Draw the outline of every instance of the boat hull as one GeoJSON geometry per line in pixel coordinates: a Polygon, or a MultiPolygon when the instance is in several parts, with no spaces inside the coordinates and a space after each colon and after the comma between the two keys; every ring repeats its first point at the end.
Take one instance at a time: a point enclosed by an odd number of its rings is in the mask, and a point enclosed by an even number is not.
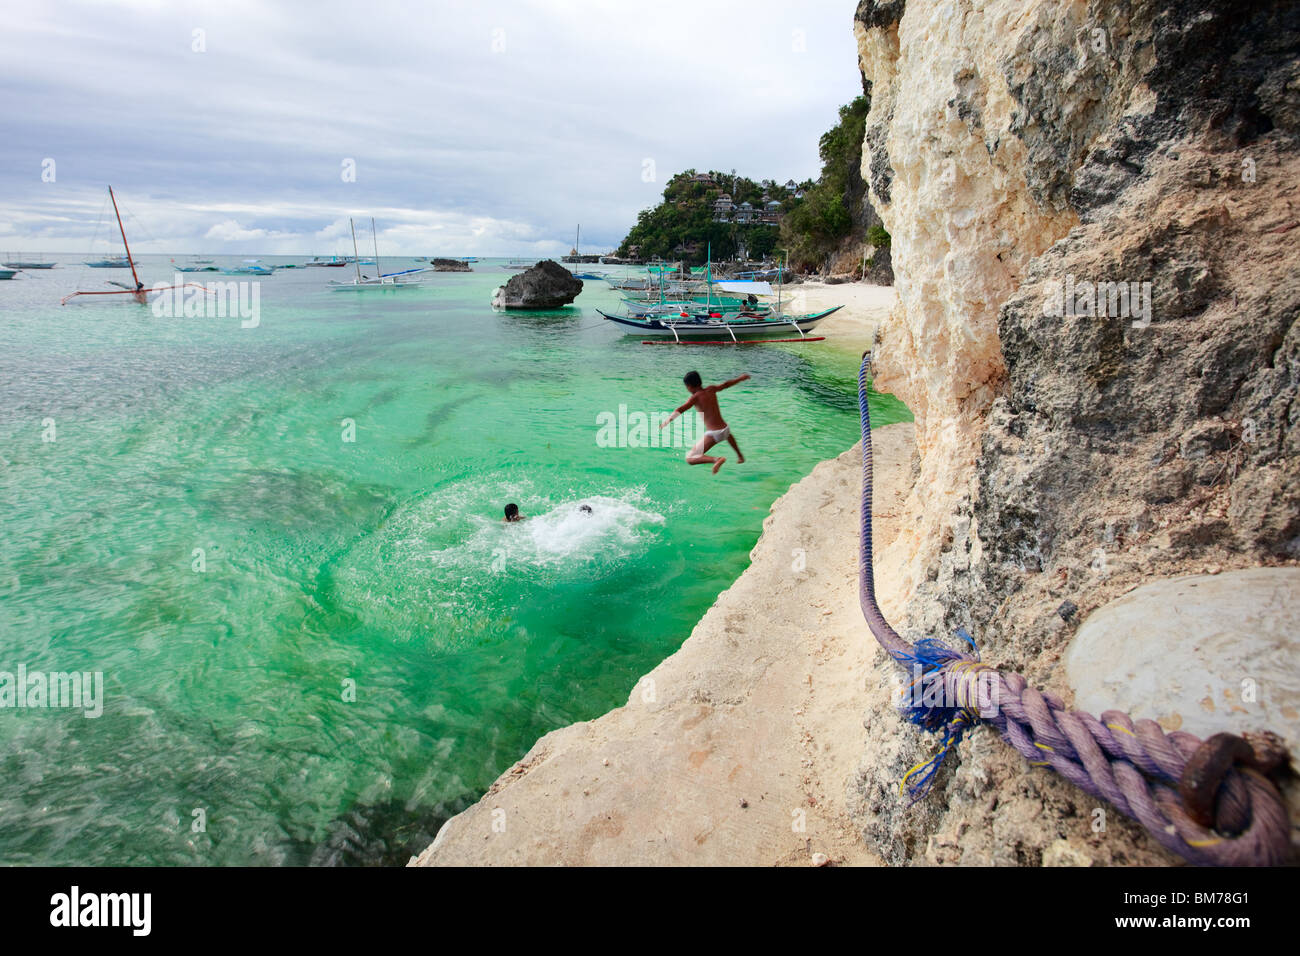
{"type": "Polygon", "coordinates": [[[364,282],[360,283],[352,282],[339,282],[331,281],[329,287],[333,291],[378,292],[421,288],[424,283],[416,282],[364,282]]]}
{"type": "Polygon", "coordinates": [[[749,321],[714,321],[682,320],[677,322],[661,319],[640,319],[615,315],[597,310],[602,317],[636,334],[667,338],[686,339],[705,338],[723,340],[733,337],[740,338],[758,335],[788,335],[808,332],[843,306],[837,306],[822,312],[783,319],[766,318],[749,321]]]}

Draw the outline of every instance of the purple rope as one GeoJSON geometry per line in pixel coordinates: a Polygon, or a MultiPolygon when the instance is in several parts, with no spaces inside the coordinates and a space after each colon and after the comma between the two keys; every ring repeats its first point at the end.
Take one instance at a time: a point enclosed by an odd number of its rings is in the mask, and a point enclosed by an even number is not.
{"type": "MultiPolygon", "coordinates": [[[[982,665],[975,656],[948,650],[937,657],[908,643],[889,625],[877,603],[874,581],[872,542],[872,453],[866,376],[868,359],[864,356],[858,380],[863,466],[860,548],[860,607],[870,629],[883,649],[898,662],[928,661],[930,666],[922,681],[938,700],[960,702],[956,717],[947,720],[947,726],[981,720],[993,725],[1007,742],[1031,763],[1051,767],[1080,789],[1106,802],[1144,826],[1161,845],[1197,865],[1280,865],[1292,858],[1288,814],[1277,789],[1267,777],[1252,768],[1236,766],[1228,773],[1217,793],[1216,822],[1220,832],[1201,827],[1185,811],[1176,788],[1190,759],[1202,742],[1190,733],[1166,733],[1152,720],[1133,721],[1121,711],[1105,711],[1099,719],[1090,714],[1066,709],[1061,699],[1030,687],[1021,675],[982,665]]],[[[914,708],[910,718],[933,730],[935,708],[914,708]]]]}

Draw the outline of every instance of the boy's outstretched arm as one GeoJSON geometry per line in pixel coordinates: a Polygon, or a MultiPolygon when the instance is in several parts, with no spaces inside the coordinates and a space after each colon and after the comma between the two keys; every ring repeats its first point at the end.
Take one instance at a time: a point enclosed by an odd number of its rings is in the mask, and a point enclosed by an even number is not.
{"type": "Polygon", "coordinates": [[[688,401],[673,411],[659,426],[662,429],[693,406],[697,397],[693,395],[688,401]]]}
{"type": "Polygon", "coordinates": [[[716,385],[716,390],[723,390],[751,378],[751,377],[747,372],[738,377],[724,382],[717,386],[716,385]]]}

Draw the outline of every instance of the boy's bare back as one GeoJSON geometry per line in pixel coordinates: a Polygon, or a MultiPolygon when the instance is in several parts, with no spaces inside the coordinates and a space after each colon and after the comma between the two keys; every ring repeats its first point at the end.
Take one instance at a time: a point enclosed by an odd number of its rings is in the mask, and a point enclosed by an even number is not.
{"type": "Polygon", "coordinates": [[[711,385],[700,388],[679,410],[684,412],[692,407],[696,408],[703,421],[706,429],[714,430],[727,426],[721,415],[717,395],[720,386],[711,385]]]}

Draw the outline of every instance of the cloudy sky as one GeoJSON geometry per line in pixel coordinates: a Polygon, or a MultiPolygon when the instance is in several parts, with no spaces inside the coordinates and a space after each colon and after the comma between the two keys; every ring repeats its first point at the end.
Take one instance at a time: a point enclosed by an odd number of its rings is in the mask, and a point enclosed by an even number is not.
{"type": "Polygon", "coordinates": [[[736,170],[753,178],[802,179],[818,175],[817,139],[836,120],[836,109],[861,92],[852,31],[853,0],[455,0],[338,2],[42,0],[8,9],[0,42],[0,251],[107,250],[102,216],[110,182],[125,210],[133,251],[286,254],[349,252],[348,216],[376,217],[384,253],[524,256],[566,253],[581,222],[584,251],[607,251],[623,237],[639,210],[655,203],[669,174],[684,168],[736,170]]]}

